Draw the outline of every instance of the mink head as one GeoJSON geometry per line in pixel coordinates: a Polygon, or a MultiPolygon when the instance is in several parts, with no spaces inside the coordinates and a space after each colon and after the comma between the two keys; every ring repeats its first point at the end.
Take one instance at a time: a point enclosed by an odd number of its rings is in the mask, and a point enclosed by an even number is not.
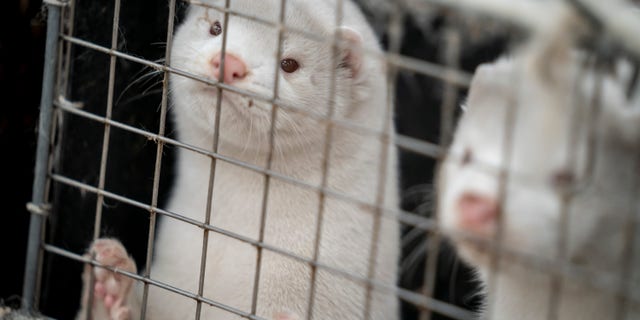
{"type": "MultiPolygon", "coordinates": [[[[348,120],[355,114],[361,114],[371,105],[364,102],[373,97],[384,99],[384,95],[373,89],[372,81],[383,81],[380,64],[366,59],[362,49],[366,43],[376,48],[372,35],[363,19],[344,18],[344,23],[336,25],[334,2],[287,1],[284,13],[284,24],[288,27],[280,35],[278,28],[280,17],[280,1],[274,0],[256,1],[232,0],[226,20],[224,12],[224,1],[210,1],[208,7],[192,4],[184,21],[176,32],[171,53],[171,66],[190,75],[171,74],[171,89],[174,112],[179,131],[196,131],[201,135],[213,135],[219,91],[216,87],[191,77],[213,81],[221,80],[233,90],[223,90],[221,108],[220,140],[228,145],[259,150],[266,147],[271,127],[272,97],[281,104],[276,117],[276,139],[289,149],[323,141],[325,130],[318,117],[327,116],[332,108],[334,117],[348,120]],[[334,35],[339,35],[339,44],[335,50],[333,44],[334,35]]],[[[347,9],[355,10],[350,4],[347,9]]]]}

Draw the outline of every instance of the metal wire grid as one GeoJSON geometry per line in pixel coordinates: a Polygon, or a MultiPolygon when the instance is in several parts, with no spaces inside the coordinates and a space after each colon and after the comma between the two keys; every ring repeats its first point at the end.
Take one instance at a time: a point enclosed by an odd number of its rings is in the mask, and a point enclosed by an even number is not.
{"type": "MultiPolygon", "coordinates": [[[[24,290],[25,308],[31,309],[39,295],[39,271],[44,251],[114,271],[144,283],[142,317],[145,317],[149,284],[194,299],[197,303],[196,319],[200,318],[202,303],[225,310],[248,319],[260,319],[256,314],[262,252],[268,250],[307,264],[311,267],[312,277],[307,318],[311,317],[315,291],[314,280],[317,269],[323,269],[365,285],[367,289],[367,302],[363,318],[369,319],[372,288],[392,291],[399,298],[421,308],[421,319],[429,319],[431,311],[459,319],[472,319],[473,313],[433,298],[440,234],[435,219],[400,210],[384,207],[382,203],[387,152],[382,151],[376,203],[370,203],[333,190],[327,187],[328,151],[331,146],[333,127],[339,127],[380,139],[384,145],[392,144],[401,149],[441,160],[452,133],[454,112],[458,89],[469,85],[470,76],[458,69],[460,50],[458,34],[454,31],[447,31],[446,67],[399,55],[400,38],[403,32],[401,15],[397,12],[393,14],[389,26],[390,46],[383,56],[365,49],[365,54],[384,59],[388,66],[387,89],[393,93],[397,70],[407,70],[440,79],[446,83],[442,109],[442,131],[440,145],[401,135],[392,136],[390,123],[393,101],[387,101],[387,119],[382,131],[334,118],[332,105],[328,115],[310,112],[288,104],[278,98],[278,67],[276,73],[273,97],[263,96],[225,84],[222,78],[212,81],[171,67],[172,32],[174,27],[175,0],[169,0],[169,8],[166,59],[162,65],[118,51],[118,36],[120,0],[115,0],[111,45],[107,48],[73,36],[73,3],[49,1],[48,36],[37,164],[32,204],[31,233],[24,290]],[[271,171],[272,147],[265,167],[260,167],[225,156],[217,152],[222,91],[233,92],[272,104],[270,146],[274,145],[274,125],[279,108],[327,122],[322,184],[318,186],[271,171]],[[99,238],[104,199],[111,199],[149,211],[150,224],[146,267],[141,276],[101,265],[94,260],[42,242],[44,236],[43,219],[46,213],[48,179],[95,194],[97,198],[95,213],[94,240],[99,238]],[[373,209],[375,224],[369,266],[369,276],[365,278],[318,262],[318,248],[324,202],[326,195],[373,209]],[[283,249],[264,243],[264,226],[271,179],[277,179],[318,193],[320,197],[314,254],[312,259],[305,258],[283,249]],[[257,265],[251,311],[245,312],[203,297],[204,274],[209,232],[215,232],[251,245],[257,248],[257,265]],[[222,161],[263,174],[265,178],[259,240],[251,239],[210,224],[214,174],[217,161],[222,161]],[[426,284],[420,293],[372,280],[378,228],[382,217],[394,219],[404,224],[432,234],[429,249],[429,260],[425,269],[426,284]],[[50,168],[49,153],[52,105],[62,112],[76,115],[104,125],[103,145],[98,186],[92,186],[52,172],[50,168]],[[168,77],[171,72],[217,87],[218,91],[216,122],[212,152],[165,137],[168,77]],[[189,292],[149,278],[157,213],[196,226],[203,230],[203,245],[198,292],[189,292]],[[210,157],[211,161],[205,221],[198,221],[158,208],[158,192],[163,150],[165,143],[210,157]],[[151,204],[146,204],[105,190],[105,179],[111,127],[143,136],[155,142],[157,147],[151,204]],[[112,120],[115,68],[118,57],[161,71],[164,75],[159,131],[154,133],[112,120]],[[104,117],[81,110],[61,97],[54,101],[55,71],[58,66],[57,89],[65,93],[69,71],[71,46],[80,46],[110,55],[107,109],[104,117]],[[59,33],[61,20],[66,29],[59,33]]],[[[497,240],[484,243],[492,249],[494,264],[498,255],[510,255],[526,264],[554,275],[557,295],[559,282],[564,278],[578,278],[598,286],[622,290],[615,280],[565,263],[543,261],[500,247],[500,231],[497,240]]],[[[223,28],[222,60],[226,47],[226,35],[228,19],[231,15],[253,20],[278,29],[278,49],[276,62],[280,60],[283,32],[296,33],[317,41],[328,41],[334,45],[334,60],[339,46],[338,33],[328,39],[284,25],[286,0],[281,1],[279,21],[276,22],[230,10],[230,0],[226,0],[224,6],[217,6],[194,0],[184,0],[192,5],[204,6],[224,13],[223,28]]],[[[339,0],[337,4],[336,26],[341,24],[343,2],[339,0]]],[[[453,5],[471,5],[463,1],[452,1],[453,5]]],[[[554,320],[555,306],[549,312],[549,318],[554,320]]],[[[335,70],[330,90],[335,90],[335,70]]],[[[461,235],[477,241],[483,241],[470,235],[461,235]]],[[[507,183],[504,171],[502,187],[507,183]]],[[[566,223],[559,227],[564,230],[566,223]]],[[[635,230],[631,230],[629,239],[635,230]]]]}

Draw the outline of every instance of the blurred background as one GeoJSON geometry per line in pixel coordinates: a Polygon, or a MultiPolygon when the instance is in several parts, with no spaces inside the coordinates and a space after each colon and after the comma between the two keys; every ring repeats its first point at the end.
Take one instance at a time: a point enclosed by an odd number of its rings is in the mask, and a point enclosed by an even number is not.
{"type": "MultiPolygon", "coordinates": [[[[30,201],[34,165],[36,129],[41,86],[46,16],[40,1],[22,0],[4,0],[0,6],[0,86],[2,101],[0,109],[0,171],[2,214],[0,237],[4,252],[0,261],[0,299],[10,306],[19,306],[24,267],[28,220],[25,204],[30,201]]],[[[376,0],[359,0],[385,48],[389,42],[387,28],[395,11],[399,9],[404,30],[400,51],[404,55],[429,62],[453,65],[471,73],[480,63],[492,60],[520,38],[517,31],[486,19],[466,16],[435,6],[432,11],[418,13],[391,2],[376,0]],[[450,44],[453,31],[460,55],[446,61],[450,44]]],[[[437,144],[440,140],[440,112],[445,84],[440,80],[402,69],[397,80],[397,99],[396,122],[398,133],[437,144]]],[[[150,203],[156,144],[142,137],[113,128],[111,135],[106,182],[106,190],[146,203],[150,203]]],[[[66,114],[57,118],[56,152],[61,156],[53,163],[56,172],[90,185],[97,185],[103,137],[103,125],[66,114]]],[[[113,120],[157,133],[161,92],[158,76],[135,81],[150,70],[128,60],[117,59],[113,120]]],[[[49,197],[55,208],[48,220],[46,241],[76,253],[84,252],[91,240],[96,200],[95,196],[55,182],[49,197]]],[[[119,33],[119,50],[149,60],[162,59],[165,49],[168,9],[165,1],[128,0],[122,4],[119,33]]],[[[109,56],[75,45],[71,51],[69,85],[65,93],[68,100],[82,102],[84,110],[104,116],[107,97],[109,56]]],[[[45,254],[40,310],[48,316],[59,319],[73,319],[79,303],[82,265],[62,257],[45,254]]],[[[104,207],[102,235],[120,238],[140,266],[144,265],[149,224],[148,211],[107,200],[104,207]]],[[[402,209],[428,216],[433,213],[432,186],[435,159],[404,151],[400,151],[402,209]]],[[[445,243],[441,246],[435,283],[435,297],[473,311],[481,300],[468,269],[457,260],[454,253],[445,243]]],[[[74,31],[76,37],[109,47],[111,39],[113,0],[76,0],[74,31]]],[[[424,232],[403,227],[404,240],[401,287],[420,292],[424,284],[427,236],[424,232]]],[[[164,199],[171,185],[175,150],[166,145],[163,160],[159,199],[164,199]]],[[[403,319],[418,319],[418,312],[413,306],[403,305],[403,319]]],[[[455,88],[457,104],[464,100],[465,88],[455,88]]],[[[177,23],[187,6],[179,0],[177,23]]],[[[169,121],[167,132],[172,137],[173,130],[169,121]]],[[[436,314],[432,319],[447,319],[436,314]]]]}

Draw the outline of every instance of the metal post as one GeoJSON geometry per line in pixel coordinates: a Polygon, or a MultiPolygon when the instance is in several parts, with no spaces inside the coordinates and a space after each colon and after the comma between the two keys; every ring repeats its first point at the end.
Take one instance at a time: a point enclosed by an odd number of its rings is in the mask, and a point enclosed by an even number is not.
{"type": "Polygon", "coordinates": [[[39,252],[42,239],[41,230],[47,210],[45,206],[46,202],[45,193],[50,144],[50,135],[52,120],[52,108],[54,92],[56,67],[58,50],[58,39],[60,27],[60,17],[61,7],[51,3],[47,3],[48,14],[46,43],[42,91],[38,132],[36,160],[32,193],[32,202],[26,206],[31,213],[23,289],[23,310],[29,310],[33,308],[39,260],[39,252]]]}

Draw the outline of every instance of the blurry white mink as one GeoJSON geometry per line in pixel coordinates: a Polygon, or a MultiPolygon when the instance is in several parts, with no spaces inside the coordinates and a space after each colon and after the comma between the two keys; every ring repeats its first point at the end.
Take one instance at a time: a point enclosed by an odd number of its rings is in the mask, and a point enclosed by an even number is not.
{"type": "Polygon", "coordinates": [[[537,36],[525,47],[511,57],[483,65],[475,73],[464,113],[459,122],[450,152],[439,173],[438,192],[440,225],[455,245],[462,259],[477,269],[479,279],[483,282],[488,299],[480,317],[501,320],[521,320],[548,319],[553,312],[561,320],[640,319],[640,230],[638,226],[638,195],[640,191],[640,104],[627,98],[626,92],[631,66],[622,60],[614,66],[617,72],[608,72],[590,67],[582,69],[585,54],[573,49],[574,18],[566,18],[552,35],[537,36]],[[535,267],[514,255],[500,255],[493,270],[491,249],[485,244],[494,240],[499,227],[502,249],[541,261],[554,262],[562,255],[564,262],[610,280],[608,285],[597,285],[593,278],[578,274],[566,276],[559,282],[555,282],[548,269],[535,267]],[[601,81],[599,110],[592,103],[597,91],[599,76],[601,81]],[[566,211],[566,229],[562,230],[563,212],[566,211]],[[559,285],[558,295],[552,295],[554,284],[559,285]],[[559,251],[562,240],[566,244],[564,252],[559,251]],[[501,177],[506,178],[501,192],[501,177]]]}
{"type": "MultiPolygon", "coordinates": [[[[380,131],[384,128],[388,100],[384,62],[360,49],[382,53],[377,40],[358,8],[350,1],[344,1],[342,24],[337,29],[348,46],[340,48],[335,60],[330,42],[319,42],[294,32],[284,31],[281,59],[277,60],[278,32],[275,26],[231,14],[225,30],[224,14],[214,9],[191,5],[184,22],[176,31],[171,54],[171,67],[211,80],[222,78],[225,84],[266,97],[272,96],[278,66],[278,99],[286,104],[325,116],[332,105],[335,118],[380,131]],[[222,38],[225,31],[227,37],[224,74],[220,75],[222,38]],[[335,73],[335,90],[331,90],[332,77],[335,73]]],[[[301,319],[307,317],[312,269],[310,264],[267,249],[263,249],[258,288],[254,288],[258,248],[235,238],[259,240],[265,178],[264,174],[219,159],[216,163],[210,225],[230,232],[234,237],[209,231],[203,298],[229,306],[244,314],[251,314],[253,292],[257,289],[256,316],[268,319],[301,319]]],[[[375,211],[371,208],[326,194],[323,210],[318,259],[321,265],[339,269],[361,278],[368,278],[371,247],[375,249],[373,276],[375,282],[395,286],[399,243],[399,228],[395,219],[381,218],[378,241],[372,245],[375,211]]],[[[326,188],[372,204],[376,202],[382,154],[386,153],[387,163],[382,205],[397,209],[396,149],[381,143],[377,137],[353,132],[336,125],[332,130],[326,188]]],[[[269,182],[263,242],[309,261],[313,260],[320,198],[317,190],[299,186],[274,177],[269,182]]],[[[278,108],[271,170],[315,186],[321,186],[327,123],[285,108],[278,108]]],[[[271,103],[225,90],[222,97],[218,153],[251,166],[266,167],[269,154],[271,103]]],[[[166,217],[160,222],[150,278],[192,293],[198,293],[204,230],[192,225],[166,217]]],[[[173,117],[177,128],[178,141],[212,152],[218,88],[173,73],[170,78],[173,117]]],[[[201,222],[206,220],[207,197],[211,163],[210,157],[189,150],[179,149],[176,180],[167,210],[201,222]]],[[[365,284],[318,267],[312,319],[361,319],[365,313],[367,290],[365,284]]],[[[94,319],[134,319],[139,318],[142,284],[96,267],[94,319]]],[[[284,19],[287,26],[329,39],[336,33],[336,1],[288,0],[284,19]]],[[[150,285],[147,319],[191,319],[195,317],[196,300],[150,285]]],[[[135,272],[135,265],[117,239],[100,239],[91,248],[100,262],[135,272]]],[[[279,22],[280,0],[235,0],[231,2],[231,11],[279,22]]],[[[371,296],[371,320],[389,320],[398,319],[398,302],[393,293],[374,287],[371,296]]],[[[243,319],[240,315],[203,303],[201,319],[243,319]]],[[[85,287],[79,319],[85,319],[87,294],[91,288],[85,287]]],[[[224,1],[208,0],[209,4],[224,7],[224,1]]]]}

